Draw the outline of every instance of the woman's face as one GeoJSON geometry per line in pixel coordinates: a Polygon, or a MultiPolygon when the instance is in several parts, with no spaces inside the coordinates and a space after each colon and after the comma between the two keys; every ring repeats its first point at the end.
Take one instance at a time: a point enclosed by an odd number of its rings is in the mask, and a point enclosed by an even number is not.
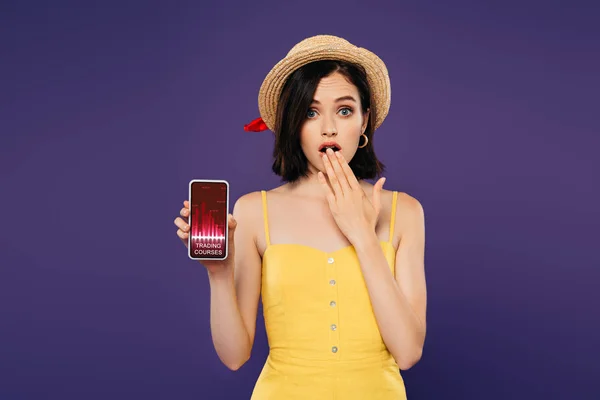
{"type": "Polygon", "coordinates": [[[315,174],[318,170],[325,172],[323,165],[321,147],[325,142],[333,142],[342,153],[345,159],[349,162],[356,153],[360,138],[368,123],[368,113],[363,115],[361,109],[360,98],[358,90],[354,85],[348,82],[344,76],[336,72],[329,76],[322,78],[315,92],[312,104],[307,112],[306,119],[301,129],[300,137],[302,149],[309,162],[309,171],[315,174]]]}

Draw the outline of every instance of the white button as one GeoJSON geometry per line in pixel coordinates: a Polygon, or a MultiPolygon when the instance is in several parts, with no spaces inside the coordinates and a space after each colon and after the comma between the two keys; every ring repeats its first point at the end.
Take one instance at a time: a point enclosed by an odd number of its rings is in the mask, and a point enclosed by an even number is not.
{"type": "Polygon", "coordinates": [[[335,301],[331,301],[330,304],[331,307],[335,307],[336,306],[336,302],[335,301]]]}
{"type": "Polygon", "coordinates": [[[333,346],[332,348],[332,352],[335,353],[337,353],[338,349],[336,346],[333,346]]]}
{"type": "Polygon", "coordinates": [[[334,263],[334,258],[330,257],[329,259],[328,257],[328,263],[330,264],[334,263]]]}
{"type": "Polygon", "coordinates": [[[332,279],[329,283],[330,283],[330,285],[334,286],[336,283],[336,281],[332,279]]]}
{"type": "Polygon", "coordinates": [[[334,324],[331,325],[331,330],[335,331],[337,328],[338,327],[334,324]]]}

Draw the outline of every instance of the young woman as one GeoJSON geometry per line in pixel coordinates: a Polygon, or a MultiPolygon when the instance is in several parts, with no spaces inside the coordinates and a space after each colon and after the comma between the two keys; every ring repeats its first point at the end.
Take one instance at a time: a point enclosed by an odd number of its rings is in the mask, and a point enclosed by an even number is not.
{"type": "MultiPolygon", "coordinates": [[[[405,193],[383,189],[385,178],[381,178],[373,185],[364,180],[381,176],[385,166],[376,158],[373,146],[373,134],[388,114],[390,102],[390,85],[386,67],[377,56],[338,37],[321,35],[300,41],[268,74],[259,93],[260,118],[245,126],[247,130],[272,130],[275,134],[273,171],[286,183],[269,191],[252,192],[238,199],[229,218],[230,257],[223,261],[205,261],[211,289],[211,328],[214,345],[221,361],[234,371],[249,359],[254,341],[258,303],[261,293],[270,352],[251,399],[406,399],[405,387],[399,371],[412,367],[421,357],[426,332],[426,286],[424,270],[424,213],[419,201],[405,193]]],[[[176,221],[178,236],[187,244],[189,205],[186,200],[176,221]]]]}

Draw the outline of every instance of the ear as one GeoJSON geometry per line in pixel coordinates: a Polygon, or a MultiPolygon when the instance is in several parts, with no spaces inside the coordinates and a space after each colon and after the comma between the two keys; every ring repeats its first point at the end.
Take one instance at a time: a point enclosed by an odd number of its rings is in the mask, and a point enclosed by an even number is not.
{"type": "Polygon", "coordinates": [[[363,123],[361,129],[361,133],[364,133],[368,124],[369,120],[370,112],[370,107],[363,115],[363,123]]]}

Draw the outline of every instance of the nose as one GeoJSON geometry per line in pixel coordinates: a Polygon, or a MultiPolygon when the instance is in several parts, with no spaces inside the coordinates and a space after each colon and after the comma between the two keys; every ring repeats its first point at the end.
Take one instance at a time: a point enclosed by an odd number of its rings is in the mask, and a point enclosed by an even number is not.
{"type": "Polygon", "coordinates": [[[322,135],[328,137],[332,137],[337,136],[337,130],[335,126],[335,122],[331,120],[330,120],[323,122],[322,133],[322,135]]]}

